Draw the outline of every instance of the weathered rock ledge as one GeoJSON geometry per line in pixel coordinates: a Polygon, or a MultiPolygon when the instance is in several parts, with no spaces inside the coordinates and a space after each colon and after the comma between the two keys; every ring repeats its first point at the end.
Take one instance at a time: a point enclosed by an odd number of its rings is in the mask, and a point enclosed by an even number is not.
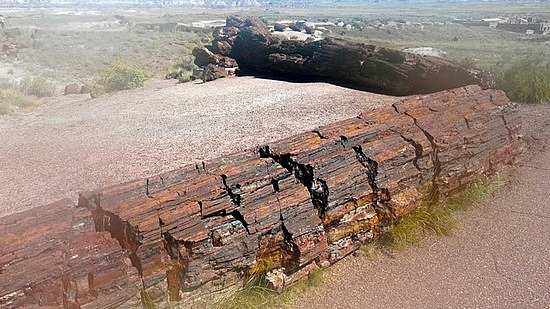
{"type": "Polygon", "coordinates": [[[241,74],[296,81],[324,81],[368,91],[400,96],[404,95],[423,94],[474,84],[482,85],[490,82],[482,79],[483,72],[471,70],[452,62],[441,58],[408,53],[378,46],[355,43],[341,39],[329,38],[317,41],[283,40],[272,35],[264,23],[255,17],[243,18],[232,16],[227,19],[225,27],[216,28],[213,33],[215,39],[209,47],[196,47],[193,52],[197,66],[205,67],[205,72],[217,71],[217,77],[223,76],[223,69],[238,67],[241,74]]]}
{"type": "Polygon", "coordinates": [[[308,275],[315,268],[328,266],[356,250],[360,245],[382,233],[398,218],[412,209],[424,198],[438,199],[485,175],[489,175],[515,163],[521,153],[520,122],[513,105],[502,92],[470,86],[422,96],[405,98],[391,106],[364,112],[358,117],[342,121],[245,152],[186,167],[160,175],[81,194],[77,207],[67,200],[0,218],[0,306],[5,308],[54,306],[103,308],[163,305],[167,302],[181,302],[190,307],[213,300],[240,288],[259,265],[268,271],[277,286],[285,285],[308,275]]]}

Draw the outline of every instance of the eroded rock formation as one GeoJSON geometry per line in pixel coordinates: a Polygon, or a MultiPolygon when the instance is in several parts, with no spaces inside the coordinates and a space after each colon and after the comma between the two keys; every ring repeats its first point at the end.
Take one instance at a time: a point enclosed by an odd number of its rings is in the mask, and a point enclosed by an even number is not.
{"type": "Polygon", "coordinates": [[[268,272],[267,277],[279,288],[307,275],[314,268],[328,266],[356,250],[360,245],[382,233],[398,218],[415,207],[421,199],[437,199],[483,176],[497,172],[505,165],[514,164],[522,150],[519,121],[513,106],[502,92],[470,86],[417,97],[408,97],[391,106],[363,112],[360,116],[342,121],[245,152],[189,166],[160,175],[81,194],[77,208],[67,200],[0,219],[0,306],[8,308],[35,306],[96,307],[107,308],[140,305],[150,309],[153,304],[180,301],[187,306],[214,299],[238,289],[259,269],[268,272]]]}
{"type": "MultiPolygon", "coordinates": [[[[378,46],[355,43],[340,39],[329,38],[317,41],[307,41],[285,40],[272,36],[269,30],[262,21],[255,17],[243,18],[232,16],[227,19],[225,27],[216,28],[213,33],[214,39],[208,50],[220,57],[230,57],[237,61],[241,74],[248,74],[280,79],[300,81],[325,81],[369,91],[395,95],[406,95],[428,93],[474,84],[482,85],[481,72],[469,70],[455,63],[438,57],[424,56],[395,50],[378,46]]],[[[195,49],[196,64],[200,66],[218,62],[213,56],[204,57],[205,52],[203,47],[195,49]]]]}

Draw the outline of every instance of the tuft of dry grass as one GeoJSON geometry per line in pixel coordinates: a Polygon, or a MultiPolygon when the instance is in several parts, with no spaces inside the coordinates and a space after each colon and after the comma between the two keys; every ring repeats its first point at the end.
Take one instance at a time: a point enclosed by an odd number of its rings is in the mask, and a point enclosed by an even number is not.
{"type": "Polygon", "coordinates": [[[17,91],[12,89],[6,90],[0,90],[0,115],[9,114],[14,113],[20,109],[32,106],[36,104],[36,101],[28,97],[17,91]]]}
{"type": "Polygon", "coordinates": [[[464,190],[452,195],[443,201],[436,203],[424,203],[412,211],[401,218],[382,241],[388,245],[395,249],[401,249],[411,245],[416,245],[428,235],[434,235],[451,236],[456,229],[460,224],[461,215],[470,209],[476,204],[489,197],[494,192],[505,185],[509,180],[508,174],[498,174],[467,186],[464,190]]]}
{"type": "Polygon", "coordinates": [[[242,309],[285,308],[289,308],[292,300],[302,294],[310,288],[322,284],[325,270],[321,269],[316,269],[309,275],[307,280],[301,280],[289,286],[281,293],[279,293],[264,285],[258,285],[257,282],[266,282],[261,280],[251,280],[238,292],[233,295],[218,302],[211,307],[214,309],[242,309]]]}

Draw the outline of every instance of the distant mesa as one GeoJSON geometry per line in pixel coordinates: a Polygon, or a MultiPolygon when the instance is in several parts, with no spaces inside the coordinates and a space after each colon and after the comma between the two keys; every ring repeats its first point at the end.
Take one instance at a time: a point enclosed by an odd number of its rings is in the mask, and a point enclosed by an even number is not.
{"type": "MultiPolygon", "coordinates": [[[[273,35],[267,26],[257,17],[247,17],[231,16],[226,19],[226,26],[216,28],[213,32],[214,39],[211,45],[204,47],[197,47],[193,52],[196,64],[201,67],[214,66],[243,75],[251,75],[268,78],[300,82],[323,81],[362,90],[399,96],[428,93],[474,84],[485,85],[482,72],[472,70],[451,61],[433,56],[416,54],[373,45],[362,44],[334,38],[301,41],[284,39],[273,35]]],[[[283,25],[276,25],[277,30],[281,30],[283,25]]]]}

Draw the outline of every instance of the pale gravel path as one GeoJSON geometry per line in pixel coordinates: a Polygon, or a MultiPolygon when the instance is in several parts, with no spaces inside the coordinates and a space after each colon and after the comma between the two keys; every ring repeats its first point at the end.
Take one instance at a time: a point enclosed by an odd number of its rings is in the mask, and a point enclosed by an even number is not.
{"type": "Polygon", "coordinates": [[[524,133],[529,146],[526,157],[514,173],[510,184],[466,216],[462,226],[453,237],[432,237],[424,241],[420,247],[411,248],[392,257],[385,256],[373,262],[363,257],[349,257],[333,266],[325,283],[321,287],[313,289],[294,303],[294,308],[464,308],[550,308],[550,179],[550,104],[542,106],[520,106],[524,122],[524,133]]]}
{"type": "Polygon", "coordinates": [[[86,94],[55,98],[49,103],[13,116],[0,116],[0,216],[28,209],[64,198],[77,199],[78,192],[94,189],[171,170],[188,163],[192,163],[251,148],[336,121],[358,115],[362,110],[394,102],[396,98],[357,91],[322,83],[299,84],[245,77],[232,79],[225,79],[203,84],[196,83],[176,84],[172,81],[151,80],[145,88],[106,95],[92,100],[86,94]]]}

